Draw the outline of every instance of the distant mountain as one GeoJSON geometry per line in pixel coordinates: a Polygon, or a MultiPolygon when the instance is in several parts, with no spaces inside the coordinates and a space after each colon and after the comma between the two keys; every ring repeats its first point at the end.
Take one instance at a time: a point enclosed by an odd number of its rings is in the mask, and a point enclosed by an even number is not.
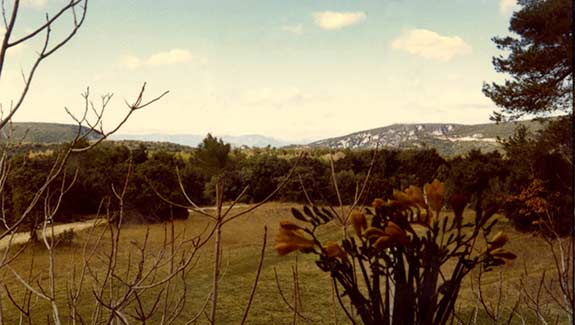
{"type": "MultiPolygon", "coordinates": [[[[170,142],[182,145],[190,146],[194,147],[201,143],[205,136],[206,135],[188,134],[156,134],[118,134],[111,137],[112,140],[128,140],[149,141],[170,142]]],[[[279,148],[291,144],[290,142],[274,138],[260,135],[248,135],[234,136],[222,135],[224,136],[215,135],[219,138],[222,138],[224,142],[230,143],[235,147],[247,146],[248,147],[264,147],[268,146],[279,148]]]]}
{"type": "MultiPolygon", "coordinates": [[[[7,126],[0,130],[0,137],[5,138],[9,136],[15,141],[27,143],[50,144],[57,144],[72,141],[78,132],[78,126],[70,124],[49,123],[35,122],[14,122],[12,125],[12,133],[7,126]]],[[[109,140],[130,140],[146,142],[154,142],[171,143],[179,145],[194,147],[198,145],[205,137],[205,135],[193,134],[113,134],[109,140]]],[[[248,147],[264,147],[269,146],[277,148],[292,144],[291,142],[260,135],[251,135],[231,136],[225,135],[217,137],[222,138],[224,142],[230,143],[235,147],[247,146],[248,147]]],[[[97,132],[93,132],[88,135],[87,140],[91,141],[99,139],[103,136],[97,132]]],[[[80,131],[83,136],[90,130],[84,126],[80,131]]],[[[302,141],[295,144],[305,143],[302,141]]]]}
{"type": "Polygon", "coordinates": [[[465,153],[472,149],[479,149],[483,151],[491,151],[501,149],[496,137],[506,138],[512,135],[516,127],[524,124],[530,131],[540,130],[543,126],[540,122],[532,121],[522,121],[517,122],[495,124],[495,123],[471,125],[444,123],[398,124],[357,132],[339,137],[325,139],[310,143],[306,147],[317,148],[344,149],[362,149],[375,148],[378,143],[380,148],[395,148],[399,149],[422,148],[435,148],[442,156],[452,156],[465,153]]]}
{"type": "MultiPolygon", "coordinates": [[[[483,151],[500,150],[500,145],[496,142],[497,137],[506,138],[512,135],[517,126],[524,125],[531,131],[536,131],[543,127],[542,123],[534,121],[522,121],[510,123],[466,125],[462,124],[444,123],[394,124],[389,126],[356,132],[343,136],[316,141],[305,145],[301,142],[290,142],[260,135],[225,136],[217,136],[236,147],[264,147],[269,146],[278,148],[283,147],[292,148],[366,149],[373,148],[379,143],[380,148],[414,149],[421,148],[435,148],[442,156],[453,156],[465,153],[472,149],[479,149],[483,151]]],[[[72,140],[78,131],[77,125],[50,123],[18,122],[13,124],[13,130],[12,139],[26,143],[54,144],[68,142],[72,140]]],[[[114,134],[109,139],[121,141],[126,140],[160,143],[165,147],[181,145],[195,147],[204,139],[206,135],[190,134],[159,134],[114,134]]],[[[91,133],[87,140],[96,140],[102,136],[98,133],[91,133]]],[[[1,137],[6,137],[8,128],[0,129],[1,137]]],[[[80,133],[85,134],[90,129],[82,128],[80,133]]]]}
{"type": "MultiPolygon", "coordinates": [[[[31,122],[12,122],[12,132],[8,124],[4,128],[0,129],[0,136],[3,140],[9,137],[11,141],[27,143],[56,144],[68,142],[72,141],[77,135],[79,130],[77,125],[53,123],[31,122]]],[[[97,132],[92,132],[87,135],[86,140],[92,141],[102,138],[101,134],[97,132]]],[[[84,135],[88,133],[89,129],[83,126],[80,130],[80,134],[84,135]]]]}

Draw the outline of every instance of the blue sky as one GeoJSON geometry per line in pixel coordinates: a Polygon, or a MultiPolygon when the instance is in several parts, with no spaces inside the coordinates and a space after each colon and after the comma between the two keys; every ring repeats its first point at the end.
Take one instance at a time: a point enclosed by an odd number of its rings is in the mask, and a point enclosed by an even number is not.
{"type": "MultiPolygon", "coordinates": [[[[491,37],[506,34],[514,0],[368,0],[362,1],[278,0],[213,0],[209,1],[91,0],[87,20],[77,37],[42,66],[28,98],[15,120],[28,121],[69,122],[63,107],[79,112],[82,106],[81,92],[89,86],[92,94],[115,93],[104,126],[111,126],[125,111],[123,100],[133,98],[144,81],[148,82],[149,97],[169,89],[170,94],[159,102],[135,115],[122,129],[122,133],[171,133],[260,134],[291,140],[329,137],[395,123],[440,122],[463,123],[486,123],[495,106],[480,92],[483,81],[502,81],[504,76],[497,74],[491,64],[491,57],[498,54],[491,37]]],[[[20,70],[28,68],[38,42],[10,51],[5,74],[0,82],[0,100],[5,108],[21,85],[20,70]]],[[[45,12],[53,12],[65,0],[26,0],[17,28],[22,34],[40,22],[45,12]]],[[[54,30],[65,30],[68,26],[63,23],[54,30]]]]}

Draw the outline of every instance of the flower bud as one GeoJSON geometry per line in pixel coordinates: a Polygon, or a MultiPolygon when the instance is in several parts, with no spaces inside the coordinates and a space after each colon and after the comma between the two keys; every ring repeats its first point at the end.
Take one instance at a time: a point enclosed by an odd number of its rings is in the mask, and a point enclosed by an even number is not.
{"type": "Polygon", "coordinates": [[[384,200],[380,198],[376,198],[372,203],[372,206],[377,209],[378,208],[382,207],[385,203],[385,201],[384,200]]]}
{"type": "Polygon", "coordinates": [[[389,236],[382,236],[377,239],[373,245],[376,249],[381,250],[393,246],[394,240],[389,236]]]}
{"type": "Polygon", "coordinates": [[[435,178],[432,183],[424,185],[424,190],[427,202],[432,209],[437,212],[442,208],[444,196],[444,184],[435,178]]]}
{"type": "Polygon", "coordinates": [[[364,214],[358,210],[354,210],[351,214],[351,222],[355,232],[358,237],[360,237],[363,231],[363,230],[367,228],[367,222],[364,214]]]}
{"type": "Polygon", "coordinates": [[[324,249],[327,255],[327,256],[339,258],[343,260],[347,257],[346,253],[337,242],[327,242],[326,246],[324,246],[324,249]]]}
{"type": "Polygon", "coordinates": [[[504,231],[499,231],[492,239],[491,241],[488,241],[488,250],[491,251],[495,249],[499,248],[503,246],[507,243],[509,239],[507,235],[502,232],[504,231]]]}

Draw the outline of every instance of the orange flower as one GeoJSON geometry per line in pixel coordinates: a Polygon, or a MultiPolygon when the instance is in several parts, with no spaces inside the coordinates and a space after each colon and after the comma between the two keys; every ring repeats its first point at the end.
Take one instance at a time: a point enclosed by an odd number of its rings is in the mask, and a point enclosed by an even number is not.
{"type": "Polygon", "coordinates": [[[378,228],[374,227],[371,227],[367,229],[361,234],[370,241],[373,241],[380,237],[385,235],[385,232],[382,230],[378,228]]]}
{"type": "Polygon", "coordinates": [[[444,194],[444,184],[435,178],[432,183],[424,185],[424,189],[426,200],[430,207],[438,213],[441,208],[443,204],[444,194]]]}
{"type": "Polygon", "coordinates": [[[395,241],[405,246],[409,243],[409,239],[407,236],[405,231],[395,223],[391,221],[389,221],[386,226],[384,230],[384,233],[395,241]]]}
{"type": "Polygon", "coordinates": [[[411,185],[403,191],[393,190],[393,196],[394,200],[402,206],[405,207],[419,207],[425,209],[427,208],[427,204],[425,202],[421,189],[415,186],[411,185]]]}
{"type": "Polygon", "coordinates": [[[346,253],[337,242],[327,242],[325,247],[324,245],[324,249],[326,252],[327,256],[339,258],[343,260],[343,259],[347,258],[347,254],[346,253]]]}
{"type": "Polygon", "coordinates": [[[395,223],[391,221],[388,221],[386,226],[382,229],[375,227],[371,227],[367,229],[363,232],[363,236],[375,245],[375,243],[379,241],[378,247],[383,247],[382,244],[386,247],[393,244],[398,243],[402,245],[406,245],[410,242],[405,231],[395,223]],[[383,241],[382,238],[387,238],[383,241]]]}
{"type": "Polygon", "coordinates": [[[301,249],[301,246],[297,244],[293,243],[278,243],[280,242],[276,243],[276,249],[279,255],[282,256],[286,255],[294,251],[301,249]]]}
{"type": "Polygon", "coordinates": [[[385,205],[385,201],[384,200],[380,198],[376,198],[372,203],[372,206],[377,209],[378,208],[383,207],[381,206],[385,205]]]}
{"type": "Polygon", "coordinates": [[[367,222],[364,214],[358,210],[354,210],[351,214],[351,222],[357,236],[361,236],[362,231],[367,228],[367,222]]]}
{"type": "Polygon", "coordinates": [[[302,232],[300,227],[292,223],[288,222],[280,223],[280,228],[276,238],[276,249],[279,255],[285,255],[291,252],[298,250],[303,250],[312,249],[315,245],[314,241],[305,237],[302,232]]]}
{"type": "Polygon", "coordinates": [[[373,245],[376,249],[381,250],[391,247],[396,242],[389,236],[382,236],[377,239],[373,245]]]}
{"type": "Polygon", "coordinates": [[[406,245],[409,243],[409,239],[406,233],[403,229],[393,222],[389,221],[383,230],[375,227],[370,227],[362,234],[374,245],[372,246],[379,250],[388,248],[396,244],[406,245]]]}
{"type": "Polygon", "coordinates": [[[405,207],[414,205],[414,203],[410,197],[404,192],[396,190],[393,190],[393,194],[392,195],[395,201],[405,207]]]}
{"type": "Polygon", "coordinates": [[[413,185],[411,185],[406,189],[404,191],[411,200],[413,202],[420,206],[422,208],[427,208],[427,203],[426,205],[422,190],[418,187],[413,185]]]}

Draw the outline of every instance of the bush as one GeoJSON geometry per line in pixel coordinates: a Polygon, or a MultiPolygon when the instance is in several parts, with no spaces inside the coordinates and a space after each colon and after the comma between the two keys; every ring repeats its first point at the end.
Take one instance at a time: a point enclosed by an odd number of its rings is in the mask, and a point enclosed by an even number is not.
{"type": "Polygon", "coordinates": [[[572,115],[553,120],[539,133],[535,135],[530,134],[523,128],[519,128],[511,138],[502,142],[508,159],[507,164],[511,171],[504,191],[509,194],[505,196],[504,213],[516,226],[519,230],[530,231],[541,229],[542,224],[546,232],[551,231],[563,236],[573,234],[573,191],[572,182],[573,178],[572,125],[572,115]]]}
{"type": "Polygon", "coordinates": [[[56,246],[71,246],[75,237],[75,234],[73,229],[67,229],[62,232],[56,236],[55,243],[56,241],[56,246]]]}

